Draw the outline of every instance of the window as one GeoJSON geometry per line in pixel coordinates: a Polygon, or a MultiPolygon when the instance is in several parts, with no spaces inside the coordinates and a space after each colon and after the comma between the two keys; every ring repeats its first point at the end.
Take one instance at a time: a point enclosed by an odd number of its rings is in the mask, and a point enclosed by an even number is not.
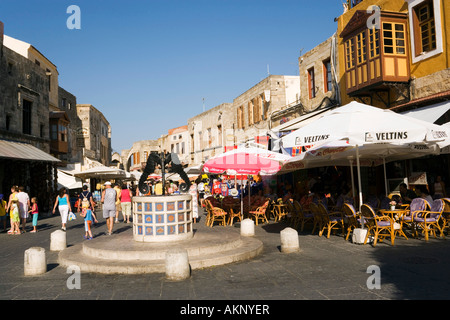
{"type": "Polygon", "coordinates": [[[23,114],[22,125],[23,123],[22,132],[25,134],[31,134],[31,123],[32,115],[31,117],[32,109],[32,102],[27,100],[23,100],[23,104],[22,102],[23,108],[23,114]]]}
{"type": "Polygon", "coordinates": [[[360,64],[365,63],[366,61],[366,33],[367,32],[363,31],[356,36],[357,48],[357,63],[360,64]]]}
{"type": "Polygon", "coordinates": [[[308,83],[309,87],[308,89],[309,93],[309,97],[310,99],[315,98],[316,94],[315,89],[315,83],[314,68],[310,68],[309,70],[308,68],[308,83]]]}
{"type": "Polygon", "coordinates": [[[243,106],[239,106],[237,112],[237,125],[238,129],[243,129],[244,127],[244,121],[243,117],[244,115],[243,106]]]}
{"type": "Polygon", "coordinates": [[[253,103],[254,102],[250,101],[247,103],[248,111],[248,124],[249,126],[253,124],[253,103]]]}
{"type": "Polygon", "coordinates": [[[59,125],[59,141],[63,142],[67,142],[68,141],[67,138],[67,127],[63,125],[59,125]]]}
{"type": "Polygon", "coordinates": [[[383,34],[384,54],[391,54],[404,55],[406,54],[405,37],[405,25],[398,23],[393,23],[383,22],[383,34]]]}
{"type": "Polygon", "coordinates": [[[329,59],[323,62],[324,78],[324,92],[327,92],[332,91],[332,75],[331,66],[331,62],[329,59]]]}
{"type": "Polygon", "coordinates": [[[6,121],[5,126],[6,130],[10,131],[8,130],[10,130],[11,121],[11,117],[10,115],[6,115],[6,121]]]}
{"type": "Polygon", "coordinates": [[[369,39],[369,58],[371,59],[379,56],[380,52],[380,33],[379,29],[373,28],[372,29],[368,29],[369,39]]]}
{"type": "Polygon", "coordinates": [[[354,38],[351,38],[345,42],[345,48],[346,62],[346,66],[347,70],[351,69],[355,66],[354,55],[354,38]]]}
{"type": "Polygon", "coordinates": [[[52,124],[50,130],[50,136],[51,140],[55,140],[55,142],[58,138],[58,131],[57,126],[56,124],[52,124]]]}
{"type": "Polygon", "coordinates": [[[12,75],[13,67],[13,63],[10,63],[9,61],[8,66],[8,70],[7,68],[8,75],[12,75]]]}
{"type": "Polygon", "coordinates": [[[444,46],[442,33],[444,28],[442,19],[441,8],[442,4],[441,0],[408,0],[408,6],[411,40],[412,63],[416,63],[435,55],[442,53],[444,46]]]}
{"type": "Polygon", "coordinates": [[[431,1],[428,1],[424,4],[418,6],[415,10],[417,16],[420,33],[420,41],[419,43],[421,47],[421,52],[427,52],[436,49],[436,33],[435,26],[433,5],[431,1]]]}
{"type": "Polygon", "coordinates": [[[261,109],[260,100],[257,98],[253,98],[255,99],[252,99],[251,103],[253,107],[253,123],[258,123],[261,119],[260,113],[261,109]]]}

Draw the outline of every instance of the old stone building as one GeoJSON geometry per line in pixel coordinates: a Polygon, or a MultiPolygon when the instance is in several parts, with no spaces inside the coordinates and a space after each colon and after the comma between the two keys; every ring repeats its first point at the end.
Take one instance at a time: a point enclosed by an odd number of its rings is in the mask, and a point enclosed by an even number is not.
{"type": "Polygon", "coordinates": [[[131,148],[121,151],[121,161],[123,165],[123,169],[127,171],[137,171],[141,172],[145,168],[148,157],[151,152],[161,152],[161,147],[158,140],[142,140],[134,142],[131,148]]]}
{"type": "Polygon", "coordinates": [[[36,196],[39,200],[41,210],[46,211],[50,206],[56,191],[56,164],[58,160],[50,155],[49,118],[49,78],[46,72],[33,61],[4,45],[3,25],[0,21],[0,192],[9,197],[11,185],[23,185],[31,196],[36,196]]]}
{"type": "Polygon", "coordinates": [[[300,91],[299,76],[270,75],[251,88],[247,90],[233,100],[233,106],[236,112],[236,134],[238,143],[242,143],[261,135],[265,135],[267,130],[284,122],[289,121],[291,117],[295,117],[295,112],[282,112],[297,104],[300,98],[300,91]]]}
{"type": "Polygon", "coordinates": [[[59,102],[58,107],[59,111],[65,113],[69,121],[67,128],[67,153],[64,159],[68,162],[73,164],[82,162],[83,156],[84,140],[79,134],[82,127],[82,122],[78,115],[77,110],[77,101],[76,96],[59,86],[58,92],[58,96],[59,102]]]}
{"type": "Polygon", "coordinates": [[[318,45],[300,57],[299,58],[300,90],[300,100],[304,114],[330,105],[338,103],[340,99],[339,92],[339,84],[338,73],[339,67],[337,58],[336,39],[336,34],[318,45]]]}
{"type": "MultiPolygon", "coordinates": [[[[233,111],[233,104],[229,103],[223,103],[193,117],[188,120],[189,148],[189,153],[190,157],[189,162],[189,166],[201,164],[212,156],[225,152],[225,145],[234,145],[234,141],[227,140],[227,133],[233,132],[234,121],[235,117],[233,111]]],[[[234,140],[232,134],[229,138],[234,140]]]]}
{"type": "Polygon", "coordinates": [[[111,145],[111,126],[103,114],[97,108],[90,104],[77,104],[76,106],[77,114],[81,121],[81,128],[79,129],[78,138],[83,140],[79,141],[79,145],[84,144],[83,153],[84,161],[83,166],[85,170],[92,165],[91,162],[95,161],[102,164],[102,165],[109,166],[111,159],[112,152],[111,145]]]}
{"type": "Polygon", "coordinates": [[[335,107],[340,104],[339,69],[337,43],[337,38],[335,33],[334,35],[299,57],[300,97],[299,102],[279,112],[288,121],[280,121],[279,125],[272,127],[271,132],[275,137],[279,137],[289,133],[299,128],[305,124],[321,116],[322,113],[335,107]]]}
{"type": "Polygon", "coordinates": [[[189,137],[190,137],[187,124],[186,125],[175,128],[169,130],[167,135],[163,135],[159,140],[163,151],[175,153],[178,157],[179,161],[184,165],[189,164],[190,158],[189,149],[190,151],[190,141],[189,137]]]}

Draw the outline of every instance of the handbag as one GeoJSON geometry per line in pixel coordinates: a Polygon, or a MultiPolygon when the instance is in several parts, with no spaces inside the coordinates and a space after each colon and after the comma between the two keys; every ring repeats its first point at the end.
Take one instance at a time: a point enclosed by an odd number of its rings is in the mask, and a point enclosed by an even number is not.
{"type": "Polygon", "coordinates": [[[76,216],[73,212],[69,212],[68,219],[69,221],[76,220],[76,216]]]}

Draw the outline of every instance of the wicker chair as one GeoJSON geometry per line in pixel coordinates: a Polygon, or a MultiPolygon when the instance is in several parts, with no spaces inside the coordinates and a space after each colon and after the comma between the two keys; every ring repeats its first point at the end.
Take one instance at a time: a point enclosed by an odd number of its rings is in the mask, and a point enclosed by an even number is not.
{"type": "Polygon", "coordinates": [[[409,229],[412,234],[416,236],[415,225],[413,219],[413,218],[416,213],[425,211],[427,208],[428,202],[421,198],[414,198],[411,203],[409,209],[409,210],[406,214],[401,217],[400,222],[401,227],[400,225],[401,230],[409,229]]]}
{"type": "Polygon", "coordinates": [[[255,224],[258,225],[258,220],[260,219],[265,222],[268,223],[268,221],[266,215],[266,210],[269,204],[269,201],[271,200],[267,200],[264,204],[253,211],[249,211],[249,213],[250,215],[255,217],[255,224]]]}
{"type": "Polygon", "coordinates": [[[313,216],[313,226],[312,233],[313,235],[317,227],[320,230],[318,231],[322,230],[322,219],[320,211],[318,205],[315,203],[313,202],[309,204],[309,207],[313,216]]]}
{"type": "Polygon", "coordinates": [[[368,229],[364,244],[366,244],[370,234],[373,233],[374,240],[373,241],[373,246],[377,246],[376,245],[379,239],[380,243],[384,238],[389,237],[391,238],[391,244],[394,245],[395,236],[394,227],[394,223],[390,216],[377,216],[372,208],[366,204],[361,205],[361,214],[364,221],[365,225],[368,229]]]}
{"type": "Polygon", "coordinates": [[[436,232],[437,229],[440,233],[440,236],[445,238],[443,231],[443,226],[441,226],[441,218],[445,207],[443,199],[435,199],[431,205],[430,210],[416,211],[413,216],[413,220],[415,227],[416,235],[419,229],[421,229],[425,236],[425,240],[428,241],[429,238],[428,235],[430,231],[437,239],[436,232]]]}
{"type": "Polygon", "coordinates": [[[297,220],[295,222],[294,227],[297,228],[299,223],[301,223],[301,226],[300,231],[303,231],[306,223],[314,223],[314,214],[310,213],[304,211],[301,205],[298,201],[294,200],[294,208],[296,212],[297,216],[297,220]]]}
{"type": "Polygon", "coordinates": [[[346,203],[345,202],[342,208],[344,217],[346,218],[347,232],[345,239],[346,240],[348,240],[350,234],[354,229],[358,227],[358,217],[356,211],[353,206],[353,205],[346,203]]]}
{"type": "Polygon", "coordinates": [[[321,219],[321,228],[319,232],[319,236],[322,236],[323,233],[326,229],[327,233],[327,238],[329,238],[332,230],[336,230],[340,229],[344,234],[344,223],[342,215],[342,212],[329,212],[325,206],[321,203],[320,202],[318,206],[319,210],[321,219]]]}
{"type": "Polygon", "coordinates": [[[207,226],[213,227],[214,222],[216,221],[221,222],[224,227],[226,224],[227,212],[221,208],[217,207],[215,207],[211,204],[210,200],[205,199],[205,205],[207,212],[207,217],[205,222],[207,226]]]}

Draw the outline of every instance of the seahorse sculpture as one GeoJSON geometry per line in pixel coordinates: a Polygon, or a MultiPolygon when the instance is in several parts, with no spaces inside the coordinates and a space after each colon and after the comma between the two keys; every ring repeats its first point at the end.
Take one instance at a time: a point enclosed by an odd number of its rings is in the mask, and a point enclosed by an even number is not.
{"type": "MultiPolygon", "coordinates": [[[[166,166],[168,166],[168,172],[174,172],[180,175],[180,177],[185,181],[180,185],[179,190],[182,192],[186,192],[190,189],[191,184],[188,177],[183,168],[178,158],[177,154],[173,153],[161,154],[154,153],[150,153],[146,165],[140,178],[138,183],[139,189],[142,194],[148,194],[149,190],[149,186],[145,182],[150,174],[154,172],[157,165],[161,165],[163,184],[163,186],[165,182],[164,175],[166,171],[166,166]]],[[[164,187],[163,189],[163,195],[165,194],[164,187]]]]}

